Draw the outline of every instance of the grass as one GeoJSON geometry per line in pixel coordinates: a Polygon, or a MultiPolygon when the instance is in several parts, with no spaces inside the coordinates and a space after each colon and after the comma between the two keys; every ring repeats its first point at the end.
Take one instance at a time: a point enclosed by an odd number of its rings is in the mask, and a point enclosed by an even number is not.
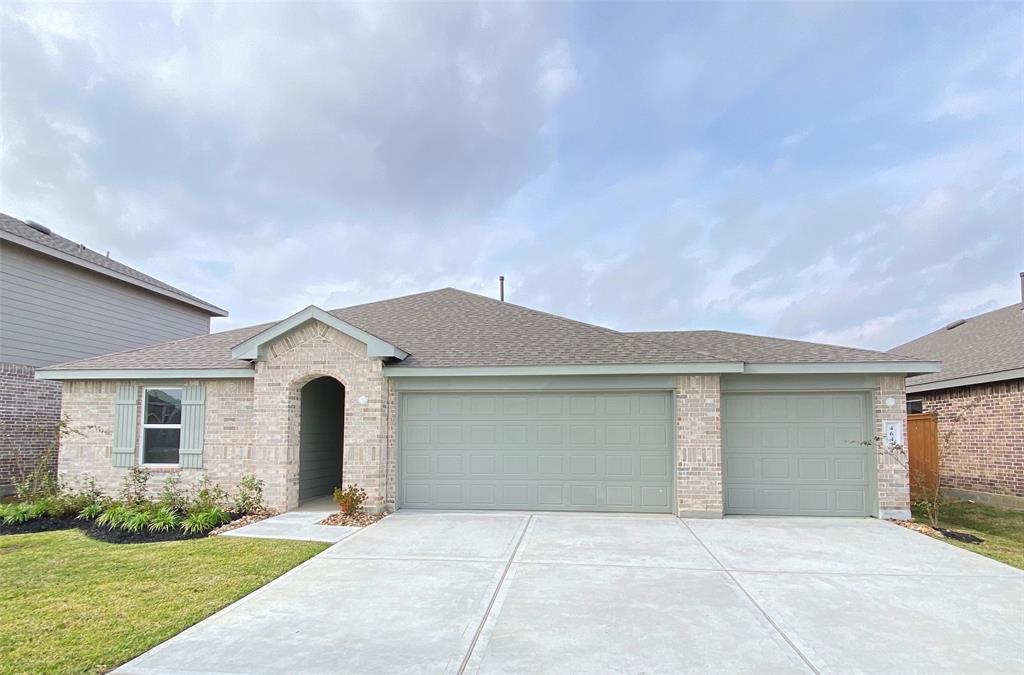
{"type": "Polygon", "coordinates": [[[0,673],[56,672],[61,673],[103,672],[129,660],[256,589],[326,548],[326,544],[217,537],[166,543],[118,545],[94,541],[76,529],[61,531],[0,537],[0,669],[0,673]]]}
{"type": "MultiPolygon", "coordinates": [[[[945,538],[941,540],[1024,570],[1024,513],[965,501],[951,501],[943,504],[940,510],[940,527],[973,534],[985,540],[982,544],[968,544],[945,538]]],[[[927,523],[927,518],[915,517],[916,521],[927,523]]]]}

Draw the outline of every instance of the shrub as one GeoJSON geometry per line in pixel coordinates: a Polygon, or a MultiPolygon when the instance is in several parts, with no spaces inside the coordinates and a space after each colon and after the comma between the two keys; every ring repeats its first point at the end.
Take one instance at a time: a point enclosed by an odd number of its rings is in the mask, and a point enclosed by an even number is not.
{"type": "Polygon", "coordinates": [[[13,482],[16,496],[20,501],[27,502],[42,498],[55,496],[59,494],[60,488],[54,469],[55,465],[56,449],[52,446],[44,449],[31,469],[22,473],[13,482]]]}
{"type": "Polygon", "coordinates": [[[80,511],[77,517],[78,519],[89,520],[94,520],[102,514],[104,509],[102,504],[95,502],[84,506],[80,511]]]}
{"type": "Polygon", "coordinates": [[[70,498],[62,496],[51,496],[41,498],[33,502],[35,512],[38,513],[38,517],[63,518],[70,516],[77,512],[78,510],[70,498]]]}
{"type": "Polygon", "coordinates": [[[145,501],[146,489],[147,484],[151,476],[151,472],[144,468],[137,466],[133,466],[123,478],[121,487],[119,493],[119,500],[127,504],[133,504],[145,501]]]}
{"type": "Polygon", "coordinates": [[[164,481],[160,497],[158,503],[160,506],[179,511],[184,511],[188,502],[188,498],[185,492],[181,487],[181,480],[179,476],[175,474],[170,474],[164,481]]]}
{"type": "Polygon", "coordinates": [[[238,492],[234,501],[234,511],[237,513],[248,514],[259,513],[267,510],[263,498],[264,481],[260,480],[252,473],[248,473],[243,475],[239,483],[238,492]]]}
{"type": "Polygon", "coordinates": [[[229,502],[229,497],[226,491],[219,485],[210,481],[207,476],[203,476],[196,488],[194,495],[189,499],[184,509],[188,513],[206,511],[215,508],[222,510],[226,507],[229,502]]]}
{"type": "Polygon", "coordinates": [[[362,488],[354,484],[350,484],[344,491],[340,486],[335,488],[333,494],[333,499],[338,505],[342,513],[349,514],[353,514],[357,512],[365,501],[367,497],[366,491],[362,488]]]}
{"type": "Polygon", "coordinates": [[[213,506],[208,508],[195,510],[191,512],[182,520],[181,525],[182,530],[187,534],[193,534],[204,533],[230,521],[230,516],[223,509],[213,506]]]}
{"type": "Polygon", "coordinates": [[[157,508],[152,514],[149,524],[149,529],[154,532],[165,532],[173,529],[177,527],[180,521],[176,512],[170,507],[165,505],[157,508]]]}

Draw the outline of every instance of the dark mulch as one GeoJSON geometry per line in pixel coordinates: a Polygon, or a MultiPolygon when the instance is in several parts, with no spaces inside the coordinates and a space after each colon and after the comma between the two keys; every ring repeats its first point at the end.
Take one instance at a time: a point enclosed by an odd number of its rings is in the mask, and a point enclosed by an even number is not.
{"type": "Polygon", "coordinates": [[[194,539],[209,536],[210,532],[186,534],[179,529],[163,532],[154,532],[147,530],[133,532],[97,525],[94,521],[71,518],[58,519],[52,518],[41,518],[14,525],[0,525],[0,536],[11,534],[25,534],[79,528],[90,538],[108,543],[120,544],[151,543],[194,539]]]}
{"type": "Polygon", "coordinates": [[[147,530],[136,532],[130,532],[119,529],[113,529],[90,522],[87,526],[82,527],[85,534],[93,539],[108,543],[121,544],[150,543],[187,540],[206,537],[209,533],[200,533],[186,534],[179,529],[172,530],[165,532],[154,532],[147,530]]]}
{"type": "Polygon", "coordinates": [[[10,525],[0,524],[0,535],[15,534],[26,534],[69,529],[81,526],[84,523],[74,518],[56,518],[44,517],[10,525]]]}
{"type": "Polygon", "coordinates": [[[936,527],[935,529],[945,537],[966,543],[975,544],[979,544],[984,542],[984,540],[972,534],[948,529],[940,527],[936,527]]]}

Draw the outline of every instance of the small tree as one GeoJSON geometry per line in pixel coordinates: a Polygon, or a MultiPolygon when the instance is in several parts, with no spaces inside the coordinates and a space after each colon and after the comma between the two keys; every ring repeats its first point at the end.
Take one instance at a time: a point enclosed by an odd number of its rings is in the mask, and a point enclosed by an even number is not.
{"type": "Polygon", "coordinates": [[[65,415],[60,418],[53,427],[52,441],[42,451],[31,468],[27,469],[20,469],[14,481],[15,494],[20,501],[33,501],[41,498],[57,496],[62,490],[56,475],[56,459],[59,448],[64,439],[72,435],[84,435],[84,431],[70,427],[70,417],[65,415]]]}
{"type": "Polygon", "coordinates": [[[939,473],[935,481],[930,481],[926,472],[912,466],[908,449],[901,444],[889,444],[885,438],[878,436],[862,444],[873,446],[879,454],[890,457],[907,470],[912,479],[912,483],[919,487],[912,496],[912,506],[915,512],[922,513],[932,527],[938,527],[942,508],[947,501],[941,491],[941,469],[964,432],[964,421],[979,401],[973,397],[956,412],[943,421],[942,430],[937,437],[937,461],[939,473]]]}

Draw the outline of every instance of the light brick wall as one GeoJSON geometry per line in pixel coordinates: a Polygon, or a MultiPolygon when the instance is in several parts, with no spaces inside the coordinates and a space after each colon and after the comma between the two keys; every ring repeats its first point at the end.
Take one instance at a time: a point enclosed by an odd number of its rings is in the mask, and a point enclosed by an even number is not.
{"type": "Polygon", "coordinates": [[[940,485],[945,488],[1019,497],[1024,497],[1024,379],[956,388],[910,396],[922,399],[924,413],[936,413],[940,443],[944,443],[940,465],[940,485]]]}
{"type": "MultiPolygon", "coordinates": [[[[60,417],[61,386],[59,382],[34,380],[35,369],[29,366],[9,363],[0,363],[0,497],[13,491],[13,481],[36,467],[45,449],[56,444],[57,427],[60,417]]],[[[52,469],[57,469],[55,460],[52,469]]]]}
{"type": "MultiPolygon", "coordinates": [[[[891,518],[910,518],[909,473],[905,458],[901,458],[893,454],[879,451],[876,455],[877,459],[877,479],[879,518],[891,518]]],[[[875,435],[880,438],[884,435],[884,421],[899,421],[903,430],[902,446],[906,449],[906,423],[905,378],[899,374],[891,376],[879,376],[878,385],[874,392],[875,435]],[[889,398],[895,399],[893,405],[889,406],[884,402],[889,398]]]]}
{"type": "Polygon", "coordinates": [[[306,324],[265,346],[263,355],[257,363],[254,385],[255,432],[253,438],[253,452],[265,460],[273,479],[268,481],[270,503],[279,508],[295,508],[298,503],[300,404],[302,386],[317,377],[330,376],[345,386],[345,399],[342,482],[346,485],[356,482],[367,491],[369,507],[380,507],[384,502],[387,466],[388,386],[382,373],[381,359],[368,358],[365,344],[316,321],[306,324]],[[366,397],[366,403],[359,403],[360,397],[366,397]]]}
{"type": "MultiPolygon", "coordinates": [[[[206,406],[203,469],[156,468],[150,470],[152,475],[148,485],[150,497],[159,495],[167,476],[177,475],[184,486],[195,485],[203,475],[230,491],[234,489],[242,475],[249,472],[266,481],[269,489],[273,473],[262,457],[252,452],[253,380],[205,380],[206,406]]],[[[69,431],[61,446],[58,469],[61,478],[73,486],[87,476],[92,476],[103,493],[116,495],[129,469],[111,466],[111,458],[117,381],[69,381],[64,386],[63,414],[69,419],[69,431]]],[[[139,392],[137,431],[141,428],[141,396],[144,386],[181,386],[195,381],[162,382],[135,382],[139,392]]]]}
{"type": "Polygon", "coordinates": [[[678,376],[675,390],[676,424],[676,486],[678,513],[681,517],[721,517],[723,512],[720,379],[718,375],[678,376]]]}

